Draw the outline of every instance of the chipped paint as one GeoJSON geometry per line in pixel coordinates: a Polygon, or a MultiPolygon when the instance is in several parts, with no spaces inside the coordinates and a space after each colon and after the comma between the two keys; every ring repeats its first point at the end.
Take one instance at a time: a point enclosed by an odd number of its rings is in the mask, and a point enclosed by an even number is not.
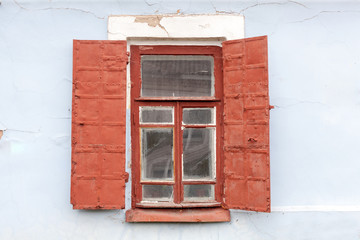
{"type": "Polygon", "coordinates": [[[230,222],[230,211],[220,208],[211,208],[207,209],[199,208],[187,209],[132,209],[126,212],[126,222],[230,222]]]}
{"type": "Polygon", "coordinates": [[[160,15],[156,15],[154,16],[136,16],[134,22],[137,23],[146,23],[149,25],[147,26],[154,27],[159,26],[160,28],[160,22],[163,17],[160,15]]]}

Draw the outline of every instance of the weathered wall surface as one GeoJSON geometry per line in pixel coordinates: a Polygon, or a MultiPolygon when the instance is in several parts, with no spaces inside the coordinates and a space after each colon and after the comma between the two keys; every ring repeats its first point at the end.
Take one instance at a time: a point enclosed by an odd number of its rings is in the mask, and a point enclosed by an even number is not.
{"type": "Polygon", "coordinates": [[[0,129],[6,129],[0,140],[0,239],[169,239],[295,239],[360,239],[360,163],[359,159],[360,119],[360,2],[325,1],[314,3],[307,1],[261,1],[256,3],[239,1],[130,1],[75,1],[60,0],[54,1],[7,0],[0,3],[0,129]],[[107,39],[107,17],[112,14],[158,14],[167,13],[188,14],[225,13],[242,13],[245,17],[245,36],[250,37],[262,35],[269,35],[269,61],[270,103],[276,107],[271,112],[271,123],[270,130],[272,213],[248,213],[232,210],[232,222],[215,224],[124,224],[124,211],[73,211],[70,202],[70,142],[72,67],[72,39],[107,39]]]}

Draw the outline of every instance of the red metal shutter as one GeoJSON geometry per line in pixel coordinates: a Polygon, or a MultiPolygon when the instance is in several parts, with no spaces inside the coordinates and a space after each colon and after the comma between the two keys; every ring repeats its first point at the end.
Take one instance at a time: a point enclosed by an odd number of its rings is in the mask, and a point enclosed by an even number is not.
{"type": "Polygon", "coordinates": [[[269,112],[268,79],[267,38],[266,36],[252,38],[227,41],[223,42],[224,92],[224,187],[224,203],[226,207],[253,211],[270,212],[270,181],[269,142],[269,112]]]}
{"type": "Polygon", "coordinates": [[[71,201],[74,209],[120,209],[125,207],[125,182],[129,177],[125,170],[125,145],[126,101],[126,68],[127,62],[126,41],[98,41],[74,40],[73,59],[73,89],[72,112],[72,160],[71,183],[71,201]]]}

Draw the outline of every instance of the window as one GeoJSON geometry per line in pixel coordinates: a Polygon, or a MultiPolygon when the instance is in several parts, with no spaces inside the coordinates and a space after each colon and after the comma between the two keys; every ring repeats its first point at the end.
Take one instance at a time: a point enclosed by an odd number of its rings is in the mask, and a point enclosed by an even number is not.
{"type": "MultiPolygon", "coordinates": [[[[226,209],[233,208],[254,211],[270,212],[269,145],[269,109],[267,63],[267,37],[257,37],[247,39],[224,41],[222,47],[206,46],[133,46],[131,50],[130,74],[132,83],[131,98],[132,184],[132,209],[127,211],[127,221],[229,221],[229,213],[226,209]]],[[[73,90],[71,202],[75,209],[120,209],[125,207],[125,183],[128,179],[128,175],[125,171],[126,91],[126,67],[129,60],[126,54],[126,41],[84,41],[74,40],[74,79],[73,90]]]]}
{"type": "Polygon", "coordinates": [[[186,207],[213,207],[221,205],[221,168],[222,164],[220,155],[222,128],[221,122],[222,106],[222,65],[221,48],[214,46],[141,46],[133,45],[131,49],[131,79],[133,83],[132,94],[132,162],[134,207],[150,208],[163,207],[181,208],[186,207]]]}

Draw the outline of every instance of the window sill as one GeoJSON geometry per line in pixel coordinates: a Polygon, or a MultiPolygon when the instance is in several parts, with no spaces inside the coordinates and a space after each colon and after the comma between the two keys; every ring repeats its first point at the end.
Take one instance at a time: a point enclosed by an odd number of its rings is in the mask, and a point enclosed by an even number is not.
{"type": "Polygon", "coordinates": [[[189,208],[196,207],[200,208],[200,207],[204,208],[209,207],[220,207],[221,205],[221,203],[220,202],[210,201],[208,202],[184,202],[180,204],[178,204],[166,202],[155,203],[151,202],[144,202],[138,203],[137,202],[136,207],[143,208],[189,208]]]}
{"type": "Polygon", "coordinates": [[[169,96],[171,97],[142,97],[136,98],[133,100],[138,101],[194,101],[211,102],[220,102],[221,100],[220,98],[210,97],[173,97],[169,96]]]}
{"type": "Polygon", "coordinates": [[[207,208],[185,209],[141,209],[137,208],[135,209],[131,209],[126,212],[126,222],[230,222],[230,211],[222,208],[207,208]]]}

